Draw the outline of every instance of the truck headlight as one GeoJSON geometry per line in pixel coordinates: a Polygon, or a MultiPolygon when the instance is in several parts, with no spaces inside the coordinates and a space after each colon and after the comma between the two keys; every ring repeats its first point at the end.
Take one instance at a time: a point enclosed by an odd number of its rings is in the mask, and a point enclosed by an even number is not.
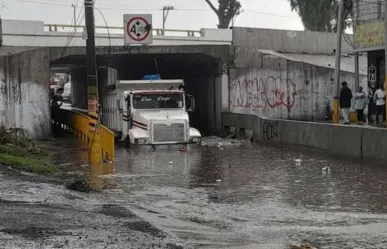
{"type": "Polygon", "coordinates": [[[146,144],[147,142],[147,140],[142,138],[137,138],[139,139],[135,139],[135,143],[138,144],[146,144]]]}
{"type": "Polygon", "coordinates": [[[147,143],[146,139],[138,139],[139,144],[146,144],[147,143]]]}

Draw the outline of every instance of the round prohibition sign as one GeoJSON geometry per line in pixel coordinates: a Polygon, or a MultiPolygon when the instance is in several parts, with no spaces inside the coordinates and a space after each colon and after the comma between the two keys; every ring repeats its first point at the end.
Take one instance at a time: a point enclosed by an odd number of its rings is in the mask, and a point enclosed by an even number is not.
{"type": "Polygon", "coordinates": [[[132,17],[127,23],[127,33],[132,40],[137,41],[141,41],[145,40],[148,36],[150,31],[151,30],[146,27],[150,25],[149,24],[143,17],[132,17]],[[141,26],[142,22],[144,24],[141,26]]]}

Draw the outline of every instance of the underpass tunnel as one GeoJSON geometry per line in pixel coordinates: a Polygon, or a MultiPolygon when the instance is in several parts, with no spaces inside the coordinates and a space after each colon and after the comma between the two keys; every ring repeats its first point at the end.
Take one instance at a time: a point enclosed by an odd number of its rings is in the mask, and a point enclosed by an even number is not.
{"type": "Polygon", "coordinates": [[[221,96],[217,97],[215,90],[215,85],[220,76],[220,59],[205,54],[197,53],[190,54],[140,54],[113,56],[103,58],[106,63],[118,70],[120,80],[140,80],[144,75],[151,74],[160,74],[161,79],[183,79],[185,82],[185,92],[194,96],[196,101],[196,108],[194,112],[190,114],[190,120],[191,126],[197,128],[203,135],[216,134],[220,133],[220,124],[217,124],[218,119],[215,117],[216,109],[220,108],[221,102],[221,96]]]}
{"type": "MultiPolygon", "coordinates": [[[[53,62],[51,62],[52,72],[64,72],[69,74],[71,78],[71,106],[77,108],[86,110],[88,108],[87,99],[87,69],[85,65],[86,61],[85,56],[69,56],[53,62]]],[[[117,72],[114,68],[110,68],[106,66],[97,66],[97,70],[99,93],[100,103],[102,104],[103,91],[104,87],[108,84],[113,84],[116,79],[117,72]]]]}
{"type": "MultiPolygon", "coordinates": [[[[133,54],[111,55],[97,55],[100,104],[103,105],[102,96],[106,85],[113,84],[118,80],[138,80],[142,79],[144,75],[155,74],[160,74],[161,79],[183,79],[185,82],[185,92],[194,96],[196,101],[196,108],[194,112],[190,114],[190,123],[192,127],[196,128],[204,135],[219,134],[221,130],[221,111],[222,99],[221,92],[219,87],[221,75],[220,71],[221,65],[220,59],[204,54],[196,53],[190,54],[133,54]]],[[[78,108],[87,109],[87,76],[85,64],[85,55],[69,56],[52,63],[52,65],[67,65],[72,79],[72,106],[78,108]]]]}

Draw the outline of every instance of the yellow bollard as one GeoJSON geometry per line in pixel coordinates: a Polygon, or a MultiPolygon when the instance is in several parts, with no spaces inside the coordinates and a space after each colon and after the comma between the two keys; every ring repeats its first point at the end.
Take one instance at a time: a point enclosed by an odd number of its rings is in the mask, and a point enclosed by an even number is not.
{"type": "Polygon", "coordinates": [[[333,120],[332,118],[333,123],[334,123],[338,124],[340,119],[339,110],[339,98],[337,97],[335,97],[333,101],[333,120]]]}
{"type": "Polygon", "coordinates": [[[350,122],[353,123],[357,123],[357,113],[356,112],[352,112],[351,110],[350,115],[350,122]]]}

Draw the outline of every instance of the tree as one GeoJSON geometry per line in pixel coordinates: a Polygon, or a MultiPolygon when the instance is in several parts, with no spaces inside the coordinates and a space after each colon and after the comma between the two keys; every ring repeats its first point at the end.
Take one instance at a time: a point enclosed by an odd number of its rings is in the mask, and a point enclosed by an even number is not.
{"type": "Polygon", "coordinates": [[[211,1],[212,0],[205,0],[210,7],[215,13],[217,16],[219,21],[218,28],[221,29],[227,29],[229,26],[231,21],[237,16],[241,13],[241,3],[237,0],[218,0],[218,8],[215,7],[211,1]]]}
{"type": "MultiPolygon", "coordinates": [[[[292,9],[293,10],[297,11],[306,29],[310,31],[333,32],[337,32],[337,22],[339,6],[339,0],[288,0],[292,9]]],[[[351,19],[352,13],[352,0],[344,0],[344,11],[343,15],[344,27],[346,28],[350,27],[352,23],[351,19]]]]}

